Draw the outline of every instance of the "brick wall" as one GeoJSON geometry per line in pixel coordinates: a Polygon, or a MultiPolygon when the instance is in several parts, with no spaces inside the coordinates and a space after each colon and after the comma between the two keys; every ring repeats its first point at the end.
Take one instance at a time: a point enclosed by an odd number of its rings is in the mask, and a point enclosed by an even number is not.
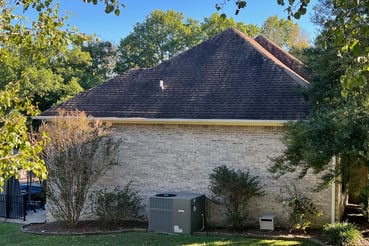
{"type": "MultiPolygon", "coordinates": [[[[148,209],[147,204],[149,195],[169,191],[183,191],[204,193],[211,198],[208,188],[209,181],[208,176],[215,167],[222,165],[243,170],[248,169],[252,175],[258,176],[265,191],[265,196],[252,199],[250,205],[250,224],[257,225],[259,216],[266,213],[273,213],[277,215],[276,224],[285,225],[288,219],[288,211],[279,200],[286,187],[293,183],[299,191],[303,191],[308,197],[312,197],[315,204],[325,214],[318,220],[322,223],[329,222],[330,210],[330,189],[320,192],[319,194],[312,192],[312,188],[320,181],[319,177],[310,173],[302,180],[296,179],[296,175],[288,174],[277,180],[273,179],[267,170],[268,166],[272,164],[269,158],[279,155],[284,146],[281,142],[282,128],[274,127],[207,126],[171,125],[122,125],[116,127],[116,136],[124,140],[121,148],[119,165],[111,169],[100,179],[95,187],[112,189],[117,185],[123,186],[132,179],[135,188],[140,189],[146,205],[146,213],[148,209]]],[[[210,202],[209,214],[208,219],[211,225],[224,225],[224,208],[210,202]]]]}

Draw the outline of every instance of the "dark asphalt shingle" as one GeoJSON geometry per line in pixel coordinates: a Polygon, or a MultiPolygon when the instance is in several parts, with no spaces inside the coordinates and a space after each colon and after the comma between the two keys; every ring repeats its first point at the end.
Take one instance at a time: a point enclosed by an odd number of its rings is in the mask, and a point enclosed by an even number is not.
{"type": "Polygon", "coordinates": [[[308,106],[303,97],[295,91],[302,86],[307,86],[307,82],[300,76],[265,49],[259,43],[234,29],[228,29],[220,34],[153,68],[143,69],[132,69],[85,92],[55,107],[43,112],[42,116],[57,115],[57,108],[72,110],[77,108],[95,117],[142,118],[175,119],[228,119],[251,120],[290,120],[305,119],[308,113],[308,106]],[[165,89],[160,89],[160,80],[164,81],[165,89]]]}

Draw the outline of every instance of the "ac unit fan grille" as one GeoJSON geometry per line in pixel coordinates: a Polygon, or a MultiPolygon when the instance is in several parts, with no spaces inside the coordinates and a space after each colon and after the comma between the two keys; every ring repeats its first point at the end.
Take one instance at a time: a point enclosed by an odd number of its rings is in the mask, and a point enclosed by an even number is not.
{"type": "Polygon", "coordinates": [[[169,233],[173,231],[172,224],[172,211],[158,210],[150,210],[150,217],[149,230],[153,230],[154,229],[158,231],[164,232],[168,232],[169,233]]]}
{"type": "Polygon", "coordinates": [[[151,198],[150,201],[150,208],[153,209],[159,209],[172,210],[173,205],[173,201],[170,199],[155,198],[151,198]]]}

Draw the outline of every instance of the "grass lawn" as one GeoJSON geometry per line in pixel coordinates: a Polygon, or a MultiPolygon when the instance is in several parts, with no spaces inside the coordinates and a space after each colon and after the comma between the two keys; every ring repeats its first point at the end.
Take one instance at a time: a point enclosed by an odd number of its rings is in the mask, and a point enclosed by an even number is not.
{"type": "Polygon", "coordinates": [[[206,236],[202,237],[185,235],[171,235],[152,233],[143,233],[137,232],[101,235],[64,236],[36,235],[21,232],[22,225],[12,223],[0,222],[0,245],[33,245],[37,246],[48,245],[65,245],[69,246],[76,245],[126,245],[130,246],[139,245],[143,245],[147,246],[152,245],[165,245],[203,246],[208,245],[214,246],[231,245],[260,245],[275,246],[296,245],[313,246],[318,245],[308,241],[286,240],[273,240],[244,237],[230,237],[206,236]]]}

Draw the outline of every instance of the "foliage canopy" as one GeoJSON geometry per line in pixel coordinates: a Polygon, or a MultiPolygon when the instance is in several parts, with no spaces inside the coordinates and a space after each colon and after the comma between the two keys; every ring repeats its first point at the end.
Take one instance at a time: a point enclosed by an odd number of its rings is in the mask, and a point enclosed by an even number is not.
{"type": "Polygon", "coordinates": [[[18,170],[22,169],[33,172],[37,176],[45,178],[47,174],[43,159],[41,157],[42,148],[46,142],[46,137],[44,134],[38,141],[35,135],[31,134],[29,127],[29,117],[36,115],[38,112],[37,108],[33,106],[30,100],[23,98],[19,95],[19,84],[9,84],[4,91],[0,91],[0,188],[4,185],[4,181],[13,176],[18,176],[18,170]]]}
{"type": "MultiPolygon", "coordinates": [[[[354,58],[352,49],[342,49],[343,41],[337,35],[350,31],[349,39],[355,25],[351,27],[351,17],[345,18],[344,22],[340,23],[340,15],[346,10],[339,1],[322,0],[314,19],[321,24],[322,32],[317,38],[315,47],[307,50],[304,55],[305,62],[314,74],[310,87],[305,92],[311,107],[311,111],[307,121],[302,121],[290,123],[287,128],[284,140],[287,147],[282,155],[274,159],[274,166],[269,170],[280,175],[290,171],[302,170],[301,177],[310,169],[320,172],[329,168],[331,158],[335,156],[339,157],[336,167],[324,176],[325,185],[336,176],[341,176],[346,189],[350,189],[350,183],[359,177],[353,177],[350,170],[358,169],[363,166],[369,167],[369,111],[368,96],[369,88],[360,77],[367,79],[368,73],[359,68],[359,63],[354,58]],[[348,81],[343,80],[351,76],[348,81]]],[[[359,33],[355,37],[358,45],[368,45],[368,39],[359,33]]],[[[353,17],[359,12],[363,14],[364,5],[359,6],[355,4],[351,6],[353,17]]],[[[364,24],[362,27],[364,32],[366,28],[364,24]]],[[[367,18],[363,15],[361,21],[367,18]]]]}
{"type": "Polygon", "coordinates": [[[298,25],[289,20],[279,19],[277,16],[268,18],[265,22],[263,28],[256,25],[237,22],[232,18],[222,17],[217,13],[205,18],[202,22],[195,20],[189,18],[185,19],[183,13],[176,12],[172,10],[166,11],[155,10],[147,17],[144,22],[136,24],[132,32],[126,37],[121,40],[118,48],[119,57],[117,62],[115,72],[121,73],[131,68],[139,67],[144,68],[153,67],[166,60],[218,34],[228,28],[232,27],[237,29],[251,37],[263,34],[270,39],[285,48],[291,49],[292,48],[301,49],[308,46],[307,36],[302,34],[298,25]]]}
{"type": "Polygon", "coordinates": [[[301,32],[299,25],[288,19],[280,18],[277,16],[271,16],[266,19],[262,27],[263,30],[262,33],[263,36],[271,40],[278,45],[288,50],[297,49],[301,50],[310,46],[308,42],[308,35],[301,32]]]}

